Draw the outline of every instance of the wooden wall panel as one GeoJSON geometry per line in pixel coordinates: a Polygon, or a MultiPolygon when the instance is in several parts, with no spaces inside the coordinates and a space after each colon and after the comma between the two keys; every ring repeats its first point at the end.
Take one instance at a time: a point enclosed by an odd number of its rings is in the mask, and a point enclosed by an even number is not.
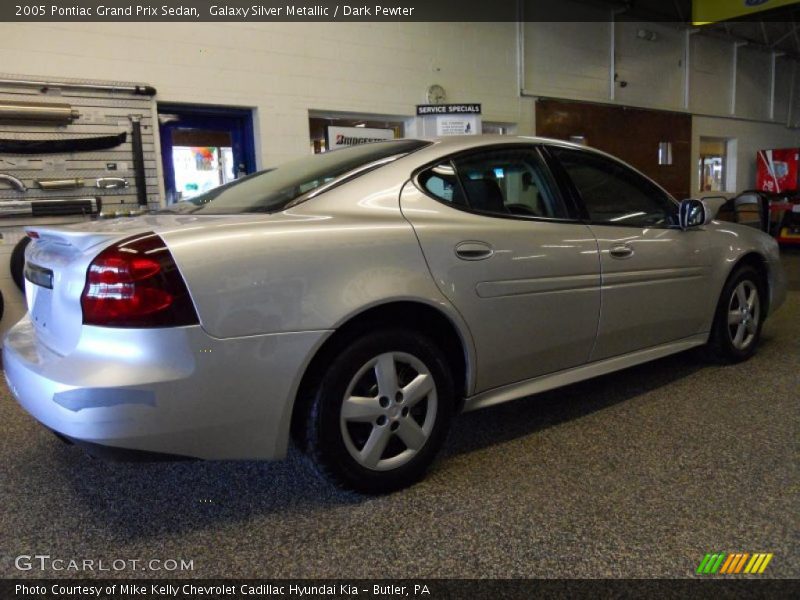
{"type": "Polygon", "coordinates": [[[536,135],[569,141],[571,136],[584,136],[588,145],[612,154],[629,163],[659,183],[679,200],[690,196],[691,164],[691,116],[687,114],[580,102],[541,99],[536,102],[536,135]],[[672,142],[673,163],[669,165],[658,165],[658,142],[672,142]]]}

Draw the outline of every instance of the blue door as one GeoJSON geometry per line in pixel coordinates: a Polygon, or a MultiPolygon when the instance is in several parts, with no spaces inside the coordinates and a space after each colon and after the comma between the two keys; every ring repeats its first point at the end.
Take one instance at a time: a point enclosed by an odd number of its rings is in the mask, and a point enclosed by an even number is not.
{"type": "Polygon", "coordinates": [[[186,200],[256,170],[252,111],[248,109],[202,105],[158,104],[162,159],[167,203],[186,200]]]}

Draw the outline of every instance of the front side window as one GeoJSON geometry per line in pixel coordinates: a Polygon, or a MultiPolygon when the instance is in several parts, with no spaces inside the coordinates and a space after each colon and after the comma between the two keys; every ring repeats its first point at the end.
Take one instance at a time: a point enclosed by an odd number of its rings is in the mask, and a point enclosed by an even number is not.
{"type": "Polygon", "coordinates": [[[581,197],[592,222],[597,224],[624,225],[640,227],[671,226],[677,224],[677,204],[665,193],[650,181],[624,165],[608,158],[594,153],[561,148],[552,148],[553,153],[564,168],[581,197]]]}
{"type": "Polygon", "coordinates": [[[490,150],[459,157],[436,166],[420,174],[417,182],[429,194],[447,203],[459,205],[472,210],[493,215],[550,218],[568,218],[567,211],[537,152],[528,148],[518,149],[511,148],[490,150]]]}

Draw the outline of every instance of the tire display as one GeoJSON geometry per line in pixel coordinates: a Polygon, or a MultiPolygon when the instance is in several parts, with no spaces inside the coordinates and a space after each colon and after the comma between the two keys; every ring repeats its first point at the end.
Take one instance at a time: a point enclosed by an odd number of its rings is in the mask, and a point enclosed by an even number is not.
{"type": "Polygon", "coordinates": [[[29,237],[25,236],[16,244],[11,254],[10,263],[10,272],[13,280],[19,289],[24,293],[25,289],[24,280],[24,275],[25,251],[31,240],[29,237]]]}

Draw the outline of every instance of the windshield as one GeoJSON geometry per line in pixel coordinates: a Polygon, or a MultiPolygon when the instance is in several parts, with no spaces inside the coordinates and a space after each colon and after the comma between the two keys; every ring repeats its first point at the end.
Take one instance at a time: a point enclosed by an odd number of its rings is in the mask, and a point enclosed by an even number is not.
{"type": "Polygon", "coordinates": [[[276,168],[249,175],[186,201],[167,207],[166,212],[214,214],[231,214],[251,212],[271,212],[281,210],[293,201],[353,170],[390,157],[396,158],[430,144],[419,140],[397,140],[392,141],[369,143],[286,162],[276,168]]]}

